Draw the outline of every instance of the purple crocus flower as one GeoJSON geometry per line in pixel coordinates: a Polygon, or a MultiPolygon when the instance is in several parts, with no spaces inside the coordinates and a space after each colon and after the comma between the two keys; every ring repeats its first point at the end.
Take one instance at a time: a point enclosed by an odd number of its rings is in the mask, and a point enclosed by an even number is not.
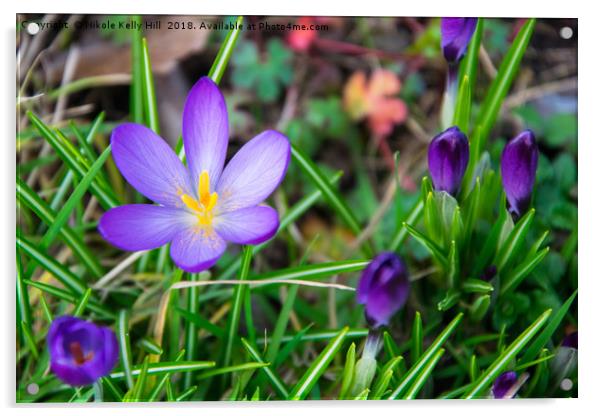
{"type": "Polygon", "coordinates": [[[507,197],[507,203],[511,214],[516,218],[522,216],[529,206],[532,192],[535,180],[538,161],[538,149],[534,134],[531,130],[525,130],[507,143],[502,153],[501,160],[501,173],[503,186],[507,197]]]}
{"type": "Polygon", "coordinates": [[[435,190],[440,191],[444,191],[454,196],[460,186],[468,164],[469,154],[469,144],[466,136],[457,126],[452,126],[433,138],[428,149],[428,163],[429,169],[435,190]]]}
{"type": "Polygon", "coordinates": [[[170,254],[176,265],[187,272],[199,272],[213,266],[226,249],[227,242],[239,244],[259,244],[273,237],[279,225],[278,213],[273,208],[259,205],[271,194],[284,178],[290,158],[290,143],[284,135],[272,130],[264,131],[244,145],[224,169],[228,140],[228,115],[224,97],[214,82],[209,77],[203,77],[193,86],[187,98],[183,113],[183,142],[188,164],[187,169],[166,142],[148,128],[128,122],[116,128],[111,137],[113,157],[117,166],[125,178],[135,189],[159,205],[141,204],[126,205],[108,210],[100,220],[99,231],[106,240],[123,250],[134,251],[153,249],[171,243],[170,254]]]}
{"type": "Polygon", "coordinates": [[[100,326],[72,316],[63,316],[54,320],[51,325],[47,336],[48,348],[50,356],[50,366],[53,373],[64,382],[73,386],[79,386],[92,384],[98,379],[108,374],[117,363],[119,350],[116,336],[109,328],[100,326]]]}
{"type": "Polygon", "coordinates": [[[391,252],[383,252],[376,256],[363,271],[357,287],[357,302],[365,306],[365,315],[369,325],[374,328],[387,325],[390,319],[405,303],[409,294],[410,283],[406,266],[400,257],[391,252]]]}
{"type": "Polygon", "coordinates": [[[478,18],[457,18],[445,17],[441,19],[441,47],[445,58],[450,65],[455,65],[461,60],[465,53],[475,30],[478,18]]]}
{"type": "Polygon", "coordinates": [[[498,376],[494,382],[492,389],[492,394],[495,399],[511,398],[515,396],[510,397],[506,397],[512,388],[514,388],[518,380],[517,372],[511,371],[507,371],[498,376]]]}

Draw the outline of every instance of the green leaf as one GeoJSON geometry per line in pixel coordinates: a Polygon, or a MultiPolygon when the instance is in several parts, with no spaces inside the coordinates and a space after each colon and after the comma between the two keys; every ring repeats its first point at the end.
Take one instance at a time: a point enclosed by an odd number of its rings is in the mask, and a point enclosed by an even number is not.
{"type": "Polygon", "coordinates": [[[394,251],[399,251],[403,242],[408,235],[407,228],[403,225],[406,223],[414,226],[418,218],[423,211],[424,205],[423,201],[420,197],[414,206],[408,214],[406,218],[405,222],[401,223],[399,229],[392,240],[389,246],[389,250],[394,251]]]}
{"type": "Polygon", "coordinates": [[[411,367],[387,399],[392,400],[399,398],[410,388],[410,383],[414,382],[424,370],[432,364],[434,366],[431,360],[437,355],[439,355],[441,346],[443,345],[452,334],[462,319],[464,314],[459,313],[446,327],[438,336],[429,347],[422,355],[420,359],[415,363],[411,367]]]}
{"type": "Polygon", "coordinates": [[[326,370],[329,364],[342,346],[349,328],[345,327],[339,331],[336,337],[332,338],[324,350],[322,351],[309,368],[299,380],[287,398],[290,400],[302,400],[307,396],[315,384],[326,370]]]}
{"type": "Polygon", "coordinates": [[[147,336],[147,337],[142,338],[137,342],[137,346],[139,347],[146,352],[150,354],[160,355],[163,354],[163,350],[160,345],[156,343],[153,339],[147,336]]]}
{"type": "MultiPolygon", "coordinates": [[[[160,375],[184,372],[192,372],[214,367],[216,363],[213,361],[182,361],[178,362],[169,362],[149,363],[147,375],[160,375]]],[[[127,377],[124,371],[118,371],[110,374],[110,379],[123,379],[127,377]]],[[[141,366],[131,367],[131,376],[139,376],[141,371],[141,366]]]]}
{"type": "Polygon", "coordinates": [[[438,311],[445,311],[451,309],[455,305],[456,305],[460,298],[461,294],[457,289],[451,289],[447,290],[445,298],[438,302],[437,307],[438,311]]]}
{"type": "Polygon", "coordinates": [[[346,399],[353,384],[355,371],[356,353],[356,348],[355,343],[352,343],[347,351],[345,363],[343,370],[341,383],[341,387],[339,395],[339,399],[346,399]]]}
{"type": "MultiPolygon", "coordinates": [[[[331,186],[328,180],[315,163],[302,151],[294,145],[291,145],[292,155],[293,159],[313,183],[320,189],[325,200],[335,211],[356,236],[361,232],[361,226],[355,215],[348,205],[337,190],[331,186]]],[[[364,250],[367,255],[371,256],[372,252],[370,246],[364,245],[364,250]]]]}
{"type": "Polygon", "coordinates": [[[481,293],[486,294],[491,293],[494,289],[493,285],[486,281],[481,279],[470,278],[465,280],[462,284],[462,291],[469,293],[481,293]]]}
{"type": "Polygon", "coordinates": [[[299,266],[277,270],[254,276],[250,279],[255,280],[288,280],[292,279],[307,280],[317,279],[343,273],[355,272],[364,269],[369,262],[368,260],[343,260],[345,261],[329,262],[299,266]]]}
{"type": "Polygon", "coordinates": [[[471,319],[475,322],[481,321],[489,308],[491,301],[491,295],[482,295],[477,297],[469,309],[471,319]]]}
{"type": "MultiPolygon", "coordinates": [[[[261,371],[267,376],[269,383],[273,386],[274,390],[282,399],[286,399],[289,395],[289,393],[285,385],[279,377],[272,370],[269,366],[261,367],[261,371]]],[[[241,338],[241,342],[243,346],[249,354],[256,362],[260,363],[264,363],[260,353],[251,343],[244,338],[241,338]]]]}
{"type": "Polygon", "coordinates": [[[423,329],[422,320],[420,312],[416,311],[414,320],[412,328],[411,341],[411,352],[410,356],[413,364],[417,362],[419,358],[422,354],[423,336],[423,329]]]}
{"type": "Polygon", "coordinates": [[[514,341],[509,347],[505,349],[491,365],[486,369],[463,397],[463,398],[468,399],[483,397],[485,390],[490,387],[494,380],[503,372],[506,367],[537,333],[543,326],[549,317],[552,311],[548,309],[538,318],[522,333],[514,341]]]}
{"type": "Polygon", "coordinates": [[[281,339],[285,332],[290,319],[291,311],[294,307],[294,303],[298,289],[298,285],[293,285],[288,291],[287,297],[283,305],[273,330],[271,340],[266,355],[266,360],[273,363],[278,353],[281,342],[281,339]]]}
{"type": "MultiPolygon", "coordinates": [[[[191,361],[196,358],[198,337],[198,330],[193,321],[187,321],[185,328],[185,333],[184,337],[185,347],[185,359],[191,361]]],[[[191,314],[197,314],[199,309],[199,286],[193,286],[187,289],[187,311],[191,314]]],[[[193,373],[185,373],[183,383],[185,389],[190,388],[193,382],[193,373]]],[[[199,281],[200,279],[199,273],[189,273],[190,281],[199,281]]]]}
{"type": "Polygon", "coordinates": [[[73,312],[73,316],[78,317],[82,315],[87,306],[89,300],[92,293],[92,289],[88,288],[81,297],[73,312]]]}
{"type": "Polygon", "coordinates": [[[414,399],[421,389],[432,372],[445,351],[442,347],[428,361],[421,370],[416,377],[414,382],[407,392],[402,399],[408,400],[409,399],[414,399]]]}
{"type": "Polygon", "coordinates": [[[253,370],[264,368],[269,366],[271,364],[267,362],[249,362],[226,367],[222,367],[204,372],[200,374],[197,378],[197,380],[201,380],[213,377],[217,375],[253,370]]]}
{"type": "Polygon", "coordinates": [[[142,38],[141,57],[142,61],[141,70],[142,83],[143,111],[145,118],[145,124],[157,134],[160,134],[159,120],[152,70],[149,51],[146,38],[142,38]]]}
{"type": "MultiPolygon", "coordinates": [[[[30,111],[27,114],[33,125],[54,149],[69,169],[75,172],[79,178],[83,178],[89,170],[89,165],[85,160],[69,141],[64,137],[60,131],[53,132],[46,124],[30,111]]],[[[90,185],[91,191],[97,198],[104,209],[108,209],[119,205],[119,202],[112,191],[100,185],[97,181],[93,181],[90,185]]]]}
{"type": "MultiPolygon", "coordinates": [[[[228,365],[230,363],[233,343],[238,333],[241,312],[243,304],[245,286],[241,285],[237,285],[234,290],[232,298],[232,306],[228,321],[225,343],[224,357],[222,362],[224,366],[228,365]]],[[[249,273],[252,256],[252,247],[247,245],[243,249],[243,256],[240,269],[239,278],[242,281],[247,279],[249,273]]]]}
{"type": "Polygon", "coordinates": [[[426,236],[410,225],[406,223],[404,225],[407,229],[409,234],[411,235],[418,241],[428,250],[429,250],[438,262],[446,269],[448,265],[448,262],[442,248],[428,237],[426,236]]]}
{"type": "Polygon", "coordinates": [[[86,284],[77,276],[45,252],[23,237],[18,232],[16,239],[17,248],[27,255],[30,258],[35,261],[44,269],[50,273],[75,295],[83,295],[87,288],[86,284]]]}
{"type": "MultiPolygon", "coordinates": [[[[55,286],[29,280],[22,280],[26,285],[34,287],[52,295],[75,305],[79,302],[79,298],[70,293],[65,290],[55,287],[55,286]]],[[[104,306],[94,301],[90,300],[86,306],[87,309],[108,319],[115,319],[115,314],[104,306]]]]}
{"type": "MultiPolygon", "coordinates": [[[[69,227],[65,226],[60,228],[59,233],[64,242],[71,248],[76,256],[80,259],[82,263],[94,276],[98,278],[103,276],[105,272],[95,256],[88,248],[78,235],[72,231],[69,227]]],[[[47,205],[45,201],[38,196],[21,178],[17,177],[16,186],[17,196],[20,201],[31,209],[42,221],[48,225],[54,223],[56,216],[54,210],[47,205]]]]}
{"type": "Polygon", "coordinates": [[[502,62],[499,68],[496,76],[489,88],[477,118],[476,125],[481,127],[480,135],[485,138],[489,137],[490,132],[496,120],[503,101],[508,92],[513,81],[517,73],[523,56],[535,27],[536,19],[528,19],[517,35],[502,62]]]}
{"type": "MultiPolygon", "coordinates": [[[[142,31],[132,29],[131,34],[132,38],[131,43],[132,78],[130,88],[130,99],[129,106],[131,121],[140,124],[144,124],[143,95],[142,89],[144,81],[142,75],[142,31]]],[[[129,16],[132,23],[140,25],[142,24],[142,20],[139,15],[129,16]]]]}
{"type": "Polygon", "coordinates": [[[396,356],[389,360],[383,367],[380,372],[379,376],[374,383],[374,385],[370,398],[375,400],[379,400],[385,393],[392,379],[393,375],[395,371],[399,365],[403,360],[403,356],[396,356]]]}
{"type": "MultiPolygon", "coordinates": [[[[125,376],[127,385],[130,390],[134,387],[133,374],[131,363],[131,354],[130,345],[129,328],[127,311],[123,309],[119,311],[117,323],[117,331],[121,363],[124,370],[123,374],[125,376]]],[[[112,373],[110,377],[115,378],[112,373]]]]}
{"type": "Polygon", "coordinates": [[[497,268],[498,272],[502,272],[507,264],[509,264],[519,252],[526,237],[534,217],[535,210],[531,209],[514,227],[504,242],[493,261],[497,268]]]}
{"type": "Polygon", "coordinates": [[[549,247],[546,247],[533,255],[529,256],[514,268],[508,275],[503,277],[500,295],[502,296],[513,291],[539,264],[549,252],[549,247]]]}
{"type": "Polygon", "coordinates": [[[544,329],[527,349],[521,358],[519,362],[524,363],[533,360],[540,352],[551,338],[568,312],[578,292],[574,291],[572,295],[566,300],[562,306],[554,315],[544,329]]]}
{"type": "Polygon", "coordinates": [[[458,127],[463,133],[468,131],[470,117],[471,103],[471,84],[468,76],[465,76],[459,79],[459,86],[457,99],[452,124],[458,127]]]}

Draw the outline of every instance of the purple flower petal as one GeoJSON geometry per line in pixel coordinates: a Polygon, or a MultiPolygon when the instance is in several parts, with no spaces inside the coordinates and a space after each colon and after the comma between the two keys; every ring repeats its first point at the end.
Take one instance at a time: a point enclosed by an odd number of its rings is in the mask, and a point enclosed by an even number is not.
{"type": "Polygon", "coordinates": [[[460,61],[464,55],[469,44],[476,27],[477,22],[477,18],[444,18],[441,19],[441,46],[445,59],[450,63],[456,63],[460,61]]]}
{"type": "Polygon", "coordinates": [[[272,208],[265,206],[255,206],[225,213],[215,219],[215,228],[219,235],[227,241],[239,244],[259,244],[273,237],[277,230],[279,225],[278,212],[272,208]]]}
{"type": "Polygon", "coordinates": [[[561,345],[562,346],[571,348],[576,349],[578,348],[578,333],[579,332],[575,331],[565,337],[562,342],[561,345]]]}
{"type": "Polygon", "coordinates": [[[513,371],[507,371],[498,376],[494,382],[492,389],[492,394],[495,399],[501,399],[505,397],[509,391],[514,386],[518,379],[517,373],[513,371]]]}
{"type": "Polygon", "coordinates": [[[390,252],[383,252],[374,258],[363,271],[357,289],[357,303],[365,305],[365,315],[369,325],[374,328],[389,324],[390,319],[405,303],[409,294],[409,289],[410,285],[406,267],[402,260],[394,253],[390,252]]]}
{"type": "Polygon", "coordinates": [[[172,207],[179,207],[183,205],[180,198],[181,193],[192,194],[188,172],[174,152],[166,142],[151,130],[144,126],[132,123],[125,123],[114,129],[111,138],[112,154],[118,168],[127,181],[139,192],[155,202],[172,207]]]}
{"type": "Polygon", "coordinates": [[[536,177],[536,173],[538,161],[538,150],[536,141],[533,132],[529,130],[525,130],[506,144],[501,157],[501,173],[503,186],[506,193],[508,206],[510,212],[515,218],[523,215],[529,206],[532,192],[536,177]]]}
{"type": "Polygon", "coordinates": [[[440,191],[444,191],[454,196],[460,186],[468,164],[469,154],[469,145],[468,140],[464,133],[457,127],[453,126],[434,137],[429,146],[428,151],[428,165],[435,190],[440,191]]]}
{"type": "Polygon", "coordinates": [[[51,370],[64,382],[74,386],[78,386],[91,384],[99,378],[108,374],[117,363],[119,350],[116,336],[109,328],[98,326],[92,323],[70,316],[64,316],[54,320],[48,333],[47,339],[50,358],[51,370]]]}
{"type": "Polygon", "coordinates": [[[195,216],[182,209],[172,208],[147,204],[132,204],[114,208],[106,212],[99,222],[98,229],[101,235],[114,246],[127,251],[134,251],[154,249],[170,242],[178,232],[194,225],[197,221],[195,216]]]}
{"type": "Polygon", "coordinates": [[[170,253],[172,258],[178,267],[188,272],[195,273],[208,269],[213,266],[226,249],[226,243],[224,239],[213,230],[209,230],[196,226],[179,232],[172,241],[170,253]]]}
{"type": "Polygon", "coordinates": [[[225,100],[217,85],[208,77],[202,77],[189,92],[183,111],[183,142],[190,172],[195,183],[197,183],[202,172],[206,169],[209,174],[211,189],[214,189],[221,174],[225,160],[228,142],[228,115],[225,100]]]}
{"type": "Polygon", "coordinates": [[[225,168],[218,184],[217,191],[219,196],[218,205],[219,212],[228,212],[257,205],[266,199],[274,190],[284,178],[290,158],[290,144],[287,138],[277,131],[267,130],[255,137],[244,145],[234,156],[225,168]]]}

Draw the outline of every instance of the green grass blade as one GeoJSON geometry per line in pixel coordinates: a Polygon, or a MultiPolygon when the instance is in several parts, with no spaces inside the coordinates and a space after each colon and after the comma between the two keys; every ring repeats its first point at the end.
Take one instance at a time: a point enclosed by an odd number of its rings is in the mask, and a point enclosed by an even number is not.
{"type": "Polygon", "coordinates": [[[445,254],[440,246],[433,241],[428,237],[407,223],[404,223],[405,228],[407,228],[409,234],[422,244],[439,262],[443,267],[446,270],[448,264],[448,260],[445,254]]]}
{"type": "MultiPolygon", "coordinates": [[[[142,31],[136,30],[131,31],[132,36],[131,41],[132,78],[130,88],[130,117],[132,122],[143,124],[144,122],[143,97],[142,88],[143,88],[142,67],[142,31]]],[[[141,25],[142,23],[141,16],[135,15],[129,17],[133,24],[141,25]]]]}
{"type": "Polygon", "coordinates": [[[504,99],[517,73],[523,56],[535,27],[536,19],[530,18],[523,26],[517,35],[502,62],[497,73],[496,77],[489,88],[477,119],[476,125],[480,126],[481,130],[480,134],[485,138],[487,138],[495,122],[504,99]]]}
{"type": "Polygon", "coordinates": [[[141,77],[143,82],[142,87],[143,106],[145,119],[145,124],[156,133],[160,135],[159,119],[156,100],[152,69],[146,38],[142,39],[141,57],[142,61],[141,70],[141,77]]]}
{"type": "Polygon", "coordinates": [[[468,76],[465,76],[459,79],[459,88],[454,115],[452,122],[452,124],[458,127],[463,133],[468,131],[471,107],[471,84],[468,76]]]}
{"type": "Polygon", "coordinates": [[[111,149],[107,148],[92,165],[89,170],[79,182],[66,202],[57,214],[54,221],[50,226],[48,230],[42,239],[40,245],[45,248],[48,248],[63,228],[76,205],[82,198],[84,194],[88,189],[110,155],[111,153],[111,149]]]}
{"type": "MultiPolygon", "coordinates": [[[[202,370],[214,367],[216,363],[213,361],[182,361],[178,362],[171,362],[149,363],[147,375],[161,375],[202,370]]],[[[125,371],[118,371],[110,374],[111,379],[125,379],[126,375],[125,371]]],[[[139,376],[141,371],[140,365],[135,367],[131,367],[131,376],[139,376]]]]}
{"type": "MultiPolygon", "coordinates": [[[[26,285],[34,287],[52,295],[60,299],[75,305],[79,302],[79,298],[70,293],[65,290],[55,287],[55,286],[33,281],[29,280],[22,280],[26,285]]],[[[90,300],[86,306],[87,309],[102,316],[103,317],[111,320],[115,318],[115,314],[104,306],[94,301],[90,300]]]]}
{"type": "Polygon", "coordinates": [[[46,251],[39,248],[34,244],[23,237],[17,234],[16,240],[17,248],[38,264],[44,269],[53,275],[67,288],[73,293],[77,295],[83,295],[83,294],[87,288],[86,284],[77,276],[53,258],[48,255],[46,251]]]}
{"type": "Polygon", "coordinates": [[[347,398],[354,379],[356,358],[356,350],[355,343],[352,343],[347,351],[345,364],[343,369],[339,399],[345,399],[347,398]]]}
{"type": "Polygon", "coordinates": [[[446,327],[438,336],[429,347],[422,355],[420,359],[415,363],[411,367],[406,374],[387,399],[392,400],[399,398],[407,391],[411,384],[430,361],[438,352],[441,347],[453,333],[456,328],[463,318],[463,314],[459,313],[446,327]]]}
{"type": "Polygon", "coordinates": [[[341,347],[344,341],[349,328],[345,327],[338,332],[337,336],[332,339],[325,348],[314,361],[310,367],[300,379],[291,392],[288,397],[289,400],[302,400],[308,395],[313,387],[317,382],[341,347]]]}
{"type": "Polygon", "coordinates": [[[20,327],[25,343],[29,347],[32,357],[37,360],[39,358],[39,354],[33,334],[30,327],[25,321],[21,321],[20,327]]]}
{"type": "Polygon", "coordinates": [[[231,373],[246,371],[250,370],[254,370],[266,367],[270,365],[270,363],[264,362],[249,362],[226,367],[222,367],[204,372],[200,374],[197,378],[197,380],[201,380],[224,374],[231,373]]]}
{"type": "Polygon", "coordinates": [[[281,339],[285,332],[290,318],[291,311],[294,307],[294,303],[298,289],[298,285],[294,285],[288,290],[288,294],[285,302],[280,312],[274,328],[269,346],[266,355],[266,360],[269,362],[274,362],[278,353],[281,343],[281,339]]]}
{"type": "MultiPolygon", "coordinates": [[[[89,169],[86,161],[81,156],[71,143],[64,137],[60,131],[54,132],[36,116],[32,112],[28,112],[27,115],[34,126],[55,150],[59,156],[71,170],[75,172],[79,178],[83,178],[89,169]]],[[[119,205],[119,202],[112,192],[95,181],[90,185],[91,191],[97,198],[105,210],[119,205]]]]}
{"type": "Polygon", "coordinates": [[[84,293],[80,299],[73,312],[73,316],[77,317],[82,316],[82,315],[86,308],[89,300],[92,293],[92,289],[88,288],[84,293]]]}
{"type": "Polygon", "coordinates": [[[407,392],[402,399],[414,399],[421,389],[432,372],[445,351],[442,347],[436,353],[425,365],[424,367],[417,376],[414,382],[407,392]]]}
{"type": "MultiPolygon", "coordinates": [[[[275,391],[282,399],[286,399],[289,395],[289,393],[283,381],[279,378],[277,374],[273,372],[269,366],[264,366],[266,367],[261,367],[261,371],[267,376],[269,382],[272,386],[275,391]]],[[[241,342],[243,346],[253,360],[254,359],[257,363],[264,363],[260,353],[249,341],[244,338],[241,338],[241,342]]]]}
{"type": "Polygon", "coordinates": [[[414,320],[412,328],[411,341],[411,352],[410,357],[413,364],[417,362],[419,358],[422,354],[423,338],[423,329],[422,320],[420,312],[416,311],[414,320]]]}
{"type": "Polygon", "coordinates": [[[501,247],[501,248],[495,257],[493,262],[497,267],[498,272],[502,271],[506,265],[510,263],[520,250],[532,223],[534,218],[535,210],[531,209],[514,227],[501,247]]]}
{"type": "MultiPolygon", "coordinates": [[[[186,352],[185,354],[186,360],[190,361],[194,360],[197,352],[198,331],[193,321],[187,321],[185,329],[185,348],[186,352]]],[[[187,307],[189,314],[198,314],[199,304],[199,286],[193,286],[187,289],[187,299],[188,303],[187,307]]],[[[187,389],[191,387],[193,382],[192,373],[186,373],[184,377],[184,388],[187,389]]],[[[199,273],[190,273],[189,275],[191,281],[199,281],[199,273]]]]}
{"type": "Polygon", "coordinates": [[[530,345],[520,359],[519,362],[524,363],[534,360],[535,358],[545,346],[552,337],[555,332],[568,312],[574,300],[577,295],[577,291],[574,291],[572,295],[567,299],[550,320],[544,329],[530,345]]]}
{"type": "Polygon", "coordinates": [[[404,241],[408,234],[407,229],[403,224],[406,223],[411,225],[415,225],[418,218],[423,211],[424,207],[424,202],[422,198],[419,198],[413,207],[408,214],[405,221],[400,225],[399,229],[396,233],[389,246],[390,251],[399,251],[404,241]]]}
{"type": "MultiPolygon", "coordinates": [[[[224,356],[222,363],[223,366],[227,366],[230,362],[232,353],[233,344],[238,333],[242,307],[243,305],[245,287],[242,285],[237,285],[234,290],[232,298],[232,305],[228,322],[226,334],[224,356]]],[[[239,280],[246,280],[248,277],[252,256],[252,246],[244,246],[239,277],[239,280]]]]}
{"type": "MultiPolygon", "coordinates": [[[[101,277],[106,273],[96,258],[81,239],[69,227],[64,226],[60,228],[59,233],[64,242],[72,249],[74,253],[82,262],[91,273],[96,277],[101,277]]],[[[45,224],[50,225],[55,222],[56,214],[52,208],[47,205],[45,201],[40,198],[24,181],[17,177],[16,186],[17,196],[21,202],[31,209],[45,224]]]]}
{"type": "MultiPolygon", "coordinates": [[[[321,190],[325,200],[335,211],[354,234],[358,235],[361,231],[361,226],[354,213],[337,190],[331,186],[328,180],[318,167],[304,152],[294,145],[291,145],[293,159],[313,183],[321,190]]],[[[368,246],[365,245],[366,255],[370,255],[372,252],[368,246]]]]}
{"type": "Polygon", "coordinates": [[[549,246],[537,252],[534,256],[527,258],[513,269],[507,276],[504,276],[503,282],[500,291],[500,296],[502,296],[513,291],[535,268],[545,257],[549,251],[549,246]]]}
{"type": "Polygon", "coordinates": [[[345,261],[329,262],[300,266],[273,271],[252,277],[253,280],[288,280],[293,279],[306,280],[317,279],[343,273],[355,272],[363,269],[369,262],[368,260],[343,260],[345,261]]]}
{"type": "MultiPolygon", "coordinates": [[[[117,331],[121,362],[127,385],[130,390],[134,387],[133,375],[131,361],[132,360],[131,355],[129,331],[128,315],[126,310],[120,310],[118,316],[117,327],[117,331]]],[[[114,378],[113,375],[110,376],[114,378]]]]}
{"type": "Polygon", "coordinates": [[[236,25],[234,29],[230,30],[221,46],[209,72],[209,77],[217,84],[219,84],[227,66],[240,34],[243,31],[237,28],[242,27],[243,21],[243,16],[238,16],[235,22],[236,25]]]}
{"type": "Polygon", "coordinates": [[[486,369],[472,386],[470,390],[462,397],[466,399],[470,399],[482,397],[485,393],[485,390],[490,387],[494,380],[502,373],[509,362],[516,357],[516,356],[537,333],[543,326],[552,312],[550,308],[541,315],[522,333],[514,341],[509,347],[505,349],[499,357],[486,369]]]}

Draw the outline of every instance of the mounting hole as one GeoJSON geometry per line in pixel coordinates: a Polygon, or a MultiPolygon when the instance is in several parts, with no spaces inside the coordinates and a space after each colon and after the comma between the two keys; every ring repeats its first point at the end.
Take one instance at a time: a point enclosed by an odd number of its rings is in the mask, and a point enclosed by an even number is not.
{"type": "Polygon", "coordinates": [[[573,34],[573,29],[567,26],[566,26],[561,28],[559,33],[562,39],[567,39],[567,40],[572,38],[573,34]]]}
{"type": "Polygon", "coordinates": [[[27,393],[31,395],[36,395],[39,391],[39,385],[36,383],[30,383],[32,384],[28,384],[26,388],[27,393]]]}
{"type": "Polygon", "coordinates": [[[566,378],[561,381],[560,387],[563,391],[567,391],[571,390],[573,386],[573,382],[570,379],[566,378]]]}
{"type": "Polygon", "coordinates": [[[37,23],[33,22],[31,22],[27,24],[26,28],[27,32],[31,35],[34,35],[38,33],[40,29],[40,27],[37,23]]]}

